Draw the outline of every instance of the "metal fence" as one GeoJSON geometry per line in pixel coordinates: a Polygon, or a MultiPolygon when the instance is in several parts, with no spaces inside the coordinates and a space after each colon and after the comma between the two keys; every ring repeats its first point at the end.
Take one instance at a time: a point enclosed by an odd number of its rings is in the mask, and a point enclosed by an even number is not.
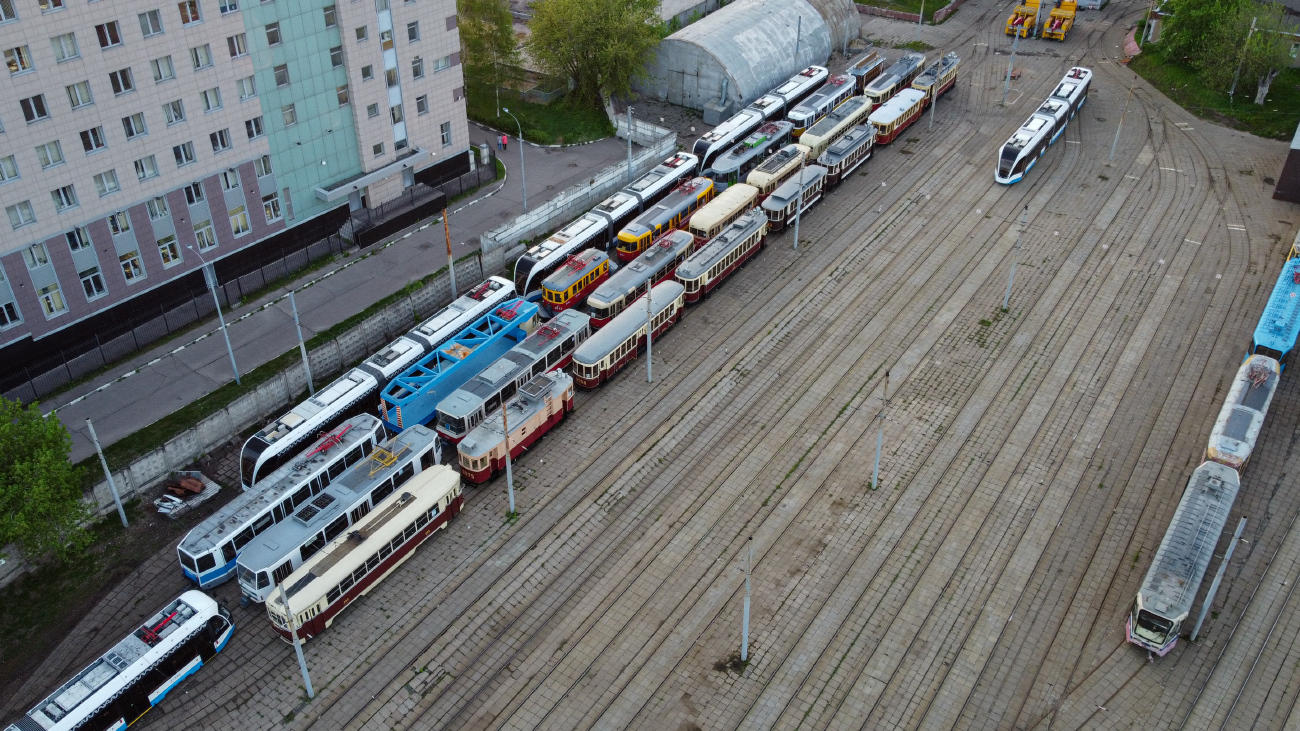
{"type": "Polygon", "coordinates": [[[432,199],[440,192],[450,201],[457,196],[470,192],[497,179],[496,156],[494,150],[489,150],[487,161],[478,165],[475,169],[435,186],[429,186],[418,182],[408,188],[398,197],[373,207],[353,211],[350,219],[341,232],[344,237],[355,242],[365,232],[432,199]]]}

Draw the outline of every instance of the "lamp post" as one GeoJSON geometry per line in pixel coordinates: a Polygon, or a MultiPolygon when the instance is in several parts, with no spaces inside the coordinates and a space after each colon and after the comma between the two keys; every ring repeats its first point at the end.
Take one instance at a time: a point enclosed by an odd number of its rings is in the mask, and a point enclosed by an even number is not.
{"type": "Polygon", "coordinates": [[[506,113],[516,121],[518,132],[518,136],[517,141],[519,145],[521,162],[521,184],[523,208],[525,214],[528,210],[526,192],[526,174],[524,168],[524,155],[523,150],[522,127],[516,116],[509,112],[508,108],[502,107],[502,111],[506,113]]]}
{"type": "Polygon", "coordinates": [[[216,280],[214,268],[207,263],[200,252],[191,245],[187,245],[188,249],[195,252],[202,264],[206,283],[211,291],[228,352],[237,385],[242,385],[235,358],[218,298],[215,290],[216,280]]]}
{"type": "Polygon", "coordinates": [[[797,176],[798,184],[798,190],[796,194],[796,209],[794,231],[794,250],[797,250],[799,241],[799,232],[804,190],[804,175],[806,159],[806,154],[801,151],[800,156],[801,163],[799,172],[797,176]]]}

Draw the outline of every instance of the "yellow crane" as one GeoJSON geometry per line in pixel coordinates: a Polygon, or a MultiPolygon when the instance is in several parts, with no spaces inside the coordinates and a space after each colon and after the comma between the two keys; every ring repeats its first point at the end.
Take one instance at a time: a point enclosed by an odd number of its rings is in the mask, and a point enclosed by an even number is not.
{"type": "Polygon", "coordinates": [[[1028,37],[1033,34],[1036,29],[1036,20],[1039,7],[1039,0],[1025,0],[1025,4],[1018,5],[1013,11],[1007,22],[1006,35],[1018,35],[1022,37],[1028,37]]]}
{"type": "Polygon", "coordinates": [[[1077,0],[1059,0],[1057,6],[1051,11],[1042,31],[1042,37],[1060,41],[1064,40],[1068,31],[1072,28],[1077,8],[1077,0]]]}

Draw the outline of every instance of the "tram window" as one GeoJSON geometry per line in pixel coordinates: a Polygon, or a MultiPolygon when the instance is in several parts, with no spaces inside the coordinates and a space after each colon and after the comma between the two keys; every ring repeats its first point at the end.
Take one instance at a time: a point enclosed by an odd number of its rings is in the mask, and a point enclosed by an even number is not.
{"type": "Polygon", "coordinates": [[[258,572],[256,577],[257,583],[257,588],[265,588],[270,585],[270,581],[266,571],[258,572]]]}
{"type": "Polygon", "coordinates": [[[532,368],[531,375],[535,376],[540,374],[545,371],[547,366],[547,362],[543,360],[539,360],[532,368]]]}
{"type": "Polygon", "coordinates": [[[335,479],[344,472],[347,466],[344,460],[338,460],[328,468],[327,473],[330,479],[335,479]]]}
{"type": "Polygon", "coordinates": [[[494,395],[485,402],[485,411],[489,412],[493,411],[500,406],[500,394],[494,395]]]}
{"type": "Polygon", "coordinates": [[[348,516],[344,515],[338,518],[327,526],[324,531],[325,541],[331,541],[343,532],[348,526],[348,516]]]}
{"type": "Polygon", "coordinates": [[[327,603],[331,604],[338,600],[341,597],[342,593],[339,587],[337,586],[327,592],[327,603]]]}
{"type": "Polygon", "coordinates": [[[236,558],[236,549],[232,542],[228,541],[222,547],[222,553],[224,561],[228,563],[236,558]]]}
{"type": "Polygon", "coordinates": [[[325,546],[326,541],[325,536],[321,533],[317,533],[310,542],[304,544],[300,550],[302,560],[305,561],[325,546]]]}
{"type": "MultiPolygon", "coordinates": [[[[293,569],[291,560],[287,560],[274,570],[273,577],[274,582],[278,584],[282,582],[292,573],[293,569]]],[[[263,574],[258,578],[261,579],[264,574],[263,574]]]]}
{"type": "Polygon", "coordinates": [[[563,343],[561,352],[566,354],[573,350],[575,346],[576,342],[576,336],[570,336],[563,343]]]}
{"type": "Polygon", "coordinates": [[[310,485],[305,485],[293,494],[292,499],[293,507],[296,507],[306,501],[311,497],[311,489],[310,485]]]}
{"type": "Polygon", "coordinates": [[[258,518],[252,525],[251,528],[255,535],[259,534],[263,532],[274,524],[273,516],[269,513],[266,513],[258,518]]]}
{"type": "Polygon", "coordinates": [[[355,523],[369,513],[371,508],[368,504],[363,503],[351,512],[351,517],[352,523],[355,523]]]}
{"type": "Polygon", "coordinates": [[[286,518],[292,514],[295,503],[293,496],[285,499],[280,508],[283,514],[286,518]]]}
{"type": "Polygon", "coordinates": [[[278,466],[279,460],[269,460],[257,469],[255,482],[263,479],[278,466]]]}
{"type": "Polygon", "coordinates": [[[243,531],[239,532],[233,539],[233,542],[236,549],[242,549],[242,547],[251,542],[254,537],[254,533],[251,527],[246,527],[243,531]]]}
{"type": "Polygon", "coordinates": [[[324,472],[319,475],[317,479],[320,483],[322,491],[326,487],[328,487],[332,480],[329,472],[324,472]]]}
{"type": "Polygon", "coordinates": [[[194,558],[184,552],[179,552],[180,560],[183,566],[195,572],[196,568],[194,558]]]}
{"type": "MultiPolygon", "coordinates": [[[[374,448],[373,442],[368,438],[362,445],[362,456],[368,456],[374,448]]],[[[351,465],[353,462],[350,458],[347,464],[351,465]]]]}
{"type": "Polygon", "coordinates": [[[414,472],[414,462],[408,462],[393,478],[394,489],[395,488],[403,484],[413,476],[414,472]]]}
{"type": "Polygon", "coordinates": [[[204,572],[210,570],[215,567],[215,556],[211,553],[206,553],[198,557],[197,564],[197,570],[200,572],[204,572]]]}
{"type": "Polygon", "coordinates": [[[507,399],[511,398],[516,392],[516,385],[512,382],[504,386],[502,390],[502,398],[507,399]]]}
{"type": "Polygon", "coordinates": [[[284,519],[285,515],[284,511],[281,505],[275,505],[273,509],[274,522],[279,523],[284,519]]]}
{"type": "Polygon", "coordinates": [[[385,498],[392,493],[394,488],[391,478],[372,490],[371,496],[371,505],[377,505],[385,498]]]}
{"type": "Polygon", "coordinates": [[[434,450],[431,448],[422,453],[420,462],[422,471],[429,469],[435,464],[435,459],[434,450]]]}

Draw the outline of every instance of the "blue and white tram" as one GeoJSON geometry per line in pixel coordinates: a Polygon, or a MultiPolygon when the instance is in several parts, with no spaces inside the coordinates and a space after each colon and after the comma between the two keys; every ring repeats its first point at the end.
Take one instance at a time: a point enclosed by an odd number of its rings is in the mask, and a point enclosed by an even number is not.
{"type": "Polygon", "coordinates": [[[1047,149],[1061,136],[1069,122],[1086,101],[1092,75],[1091,70],[1083,67],[1072,67],[1041,107],[1035,111],[1025,123],[1000,150],[995,180],[1003,184],[1011,184],[1020,181],[1047,149]]]}
{"type": "Polygon", "coordinates": [[[368,410],[373,400],[390,380],[420,358],[454,337],[466,326],[514,295],[514,286],[508,280],[494,276],[473,288],[415,328],[340,377],[248,439],[241,450],[240,469],[242,488],[247,490],[292,458],[296,448],[324,431],[334,428],[350,417],[368,410]]]}
{"type": "Polygon", "coordinates": [[[772,119],[773,115],[791,110],[819,88],[829,77],[828,69],[821,66],[813,65],[804,69],[786,81],[769,91],[767,95],[781,99],[784,105],[781,110],[770,113],[765,109],[765,118],[772,119]]]}
{"type": "Polygon", "coordinates": [[[1254,332],[1251,354],[1266,355],[1278,361],[1284,369],[1290,352],[1294,349],[1300,332],[1300,257],[1292,257],[1285,262],[1254,332]]]}
{"type": "Polygon", "coordinates": [[[702,172],[709,168],[715,159],[732,146],[758,128],[765,120],[763,113],[754,109],[746,108],[724,121],[708,132],[695,142],[692,150],[695,156],[699,158],[698,169],[702,172]]]}
{"type": "Polygon", "coordinates": [[[224,648],[234,630],[229,611],[200,591],[187,591],[155,613],[138,628],[8,727],[5,731],[71,731],[75,729],[124,729],[137,721],[184,679],[195,672],[224,648]]]}
{"type": "Polygon", "coordinates": [[[351,417],[335,431],[319,439],[305,452],[261,480],[256,489],[243,492],[191,530],[177,546],[179,562],[185,577],[205,589],[220,584],[234,575],[237,557],[254,538],[292,515],[296,507],[325,488],[349,466],[369,455],[375,445],[383,442],[387,435],[380,419],[368,414],[351,417]]]}

